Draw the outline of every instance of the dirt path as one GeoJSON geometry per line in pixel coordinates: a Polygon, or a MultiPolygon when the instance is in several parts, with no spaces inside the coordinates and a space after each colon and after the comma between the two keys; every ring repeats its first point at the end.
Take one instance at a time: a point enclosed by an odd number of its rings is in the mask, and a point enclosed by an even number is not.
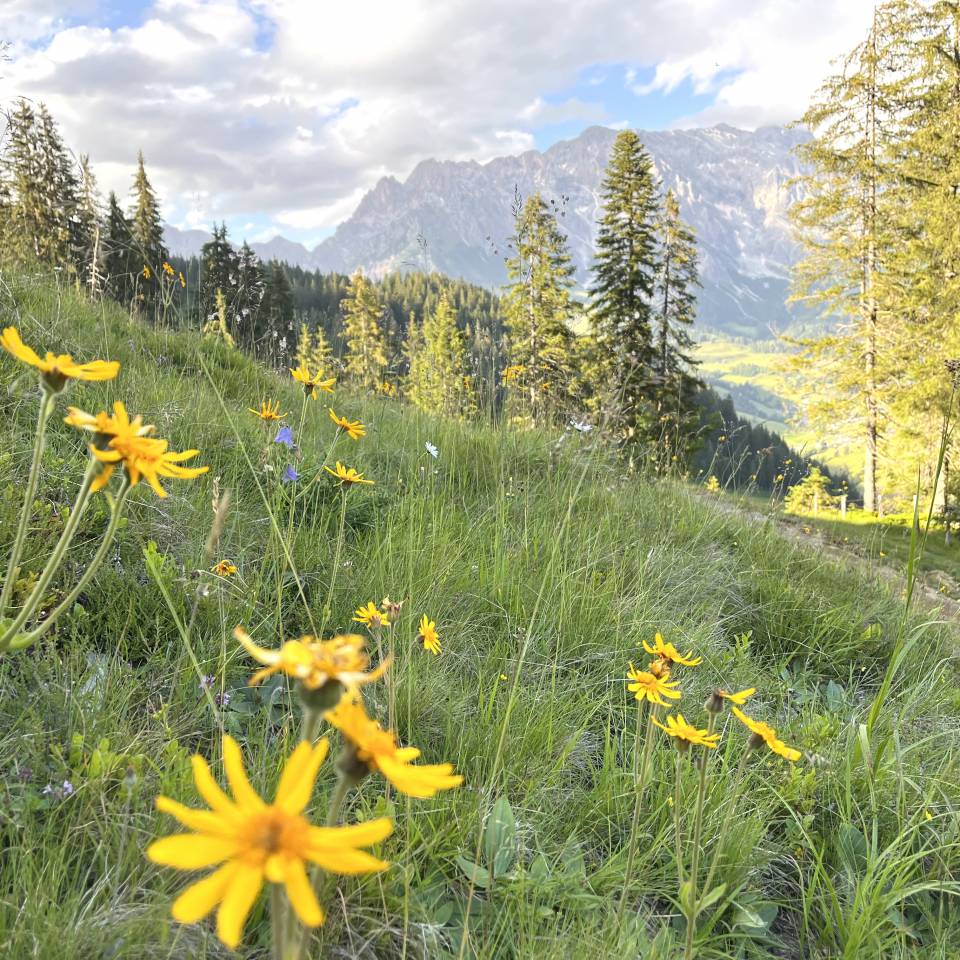
{"type": "MultiPolygon", "coordinates": [[[[782,536],[795,543],[814,548],[845,564],[856,563],[868,576],[872,575],[885,582],[895,591],[901,593],[906,589],[906,577],[903,570],[862,557],[855,550],[842,547],[831,541],[812,525],[803,530],[803,518],[767,513],[749,508],[722,498],[716,499],[711,498],[711,502],[726,512],[761,522],[772,522],[782,536]]],[[[960,627],[960,602],[945,594],[927,581],[934,572],[922,572],[915,591],[915,602],[929,612],[937,614],[946,621],[955,621],[960,627]]]]}

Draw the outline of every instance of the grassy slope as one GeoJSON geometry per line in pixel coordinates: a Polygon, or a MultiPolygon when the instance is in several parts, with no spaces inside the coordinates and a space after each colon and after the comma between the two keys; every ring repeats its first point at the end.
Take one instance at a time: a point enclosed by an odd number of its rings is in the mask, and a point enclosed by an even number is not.
{"type": "MultiPolygon", "coordinates": [[[[859,575],[786,543],[768,526],[727,516],[683,487],[632,480],[580,441],[434,421],[399,404],[338,393],[337,410],[368,422],[371,433],[357,445],[343,439],[334,453],[378,480],[348,500],[346,539],[326,629],[346,629],[355,606],[387,594],[409,598],[397,632],[398,727],[430,762],[453,761],[467,785],[431,800],[396,803],[397,834],[383,847],[396,866],[382,877],[344,881],[342,902],[332,896],[322,956],[455,957],[468,887],[455,858],[473,856],[480,827],[498,795],[507,794],[518,820],[518,872],[474,900],[465,957],[554,958],[635,955],[663,929],[651,956],[674,956],[667,944],[678,925],[670,797],[674,756],[666,743],[658,746],[625,925],[615,924],[630,818],[634,710],[621,681],[628,661],[645,662],[637,644],[656,630],[704,655],[704,665],[682,675],[684,713],[692,720],[711,686],[760,688],[753,711],[808,754],[795,768],[766,753],[752,758],[745,798],[734,812],[727,803],[744,736],[729,721],[708,806],[707,844],[724,817],[737,818],[726,845],[724,878],[736,902],[705,937],[702,956],[951,957],[960,949],[960,921],[949,899],[923,892],[927,876],[956,877],[956,811],[960,802],[954,736],[928,737],[958,727],[952,640],[937,625],[921,625],[890,715],[901,717],[900,740],[877,770],[856,758],[857,728],[896,628],[898,603],[859,575]],[[413,644],[414,620],[423,611],[438,621],[445,652],[436,660],[413,644]],[[540,852],[550,876],[529,869],[540,852]],[[428,439],[442,451],[436,462],[423,449],[428,439]]],[[[223,727],[242,737],[256,785],[267,792],[293,739],[295,715],[281,686],[271,700],[243,689],[252,665],[228,636],[241,621],[265,644],[324,620],[337,525],[337,495],[320,483],[297,506],[289,537],[307,607],[273,537],[261,492],[288,517],[274,478],[258,465],[268,435],[245,409],[269,393],[299,416],[300,393],[242,358],[188,336],[146,332],[112,309],[98,310],[14,282],[1,307],[31,341],[122,361],[116,384],[78,387],[69,399],[90,410],[120,396],[181,447],[198,446],[212,473],[194,483],[171,483],[168,501],[139,490],[116,554],[72,616],[32,654],[0,660],[0,940],[8,957],[214,957],[226,954],[205,927],[182,928],[167,919],[169,900],[184,879],[147,864],[141,853],[151,837],[174,828],[151,807],[158,791],[195,804],[187,756],[196,749],[215,759],[223,727]],[[236,496],[220,550],[241,568],[236,580],[221,584],[201,572],[213,477],[236,496]],[[210,584],[188,651],[143,563],[148,540],[165,556],[165,585],[184,616],[199,584],[210,584]],[[204,673],[233,695],[228,709],[214,712],[197,690],[204,673]],[[65,800],[45,797],[42,788],[69,778],[77,792],[65,800]]],[[[11,536],[36,405],[22,369],[3,359],[0,530],[11,536]]],[[[55,423],[29,554],[36,563],[78,484],[83,459],[78,437],[55,423]]],[[[322,407],[311,404],[301,440],[304,477],[315,472],[333,434],[322,407]]],[[[370,780],[353,803],[351,816],[368,816],[385,805],[382,783],[370,780]]],[[[244,956],[261,956],[267,929],[251,924],[244,956]]],[[[88,538],[104,523],[92,514],[83,521],[88,538]]]]}

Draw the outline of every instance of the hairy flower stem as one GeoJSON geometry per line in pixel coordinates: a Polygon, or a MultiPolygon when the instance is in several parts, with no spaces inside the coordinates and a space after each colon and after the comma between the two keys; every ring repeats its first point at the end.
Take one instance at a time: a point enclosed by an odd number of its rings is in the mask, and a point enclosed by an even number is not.
{"type": "Polygon", "coordinates": [[[43,388],[36,429],[32,459],[22,508],[0,596],[0,617],[5,615],[18,574],[18,567],[39,479],[40,467],[45,444],[45,430],[55,404],[55,395],[49,390],[43,388]]]}
{"type": "Polygon", "coordinates": [[[647,721],[645,727],[645,738],[642,758],[638,772],[636,765],[640,750],[640,732],[643,727],[640,715],[645,704],[641,701],[637,719],[634,748],[634,805],[630,833],[628,839],[628,856],[617,917],[617,928],[620,928],[623,916],[634,865],[637,843],[637,836],[642,800],[647,781],[653,742],[653,722],[657,708],[652,704],[647,704],[647,721]]]}
{"type": "Polygon", "coordinates": [[[323,710],[304,706],[302,715],[301,740],[314,744],[316,741],[322,722],[323,710]]]}
{"type": "MultiPolygon", "coordinates": [[[[30,595],[17,615],[0,638],[0,653],[4,652],[41,602],[49,585],[62,562],[67,549],[72,541],[89,498],[90,489],[99,463],[91,457],[82,484],[56,547],[50,555],[42,572],[30,595]]],[[[19,644],[13,649],[20,649],[19,644]]]]}
{"type": "Polygon", "coordinates": [[[104,533],[100,546],[81,577],[69,594],[60,602],[41,624],[32,631],[10,644],[11,649],[22,649],[29,646],[45,634],[54,624],[60,615],[71,608],[83,590],[92,578],[105,559],[114,539],[128,494],[131,488],[125,480],[112,510],[110,521],[104,533]]]}
{"type": "MultiPolygon", "coordinates": [[[[342,806],[353,783],[351,779],[341,773],[338,777],[337,782],[330,800],[326,822],[327,827],[339,825],[342,806]]],[[[286,960],[302,960],[309,933],[307,928],[303,927],[300,932],[300,936],[290,938],[297,940],[287,956],[286,960]]],[[[324,874],[320,867],[314,866],[312,871],[311,882],[315,893],[322,902],[321,887],[324,874]]]]}
{"type": "MultiPolygon", "coordinates": [[[[707,767],[710,748],[703,746],[701,752],[698,788],[694,821],[693,841],[689,879],[690,886],[687,916],[687,930],[684,960],[692,960],[694,953],[694,940],[698,910],[697,895],[697,879],[702,831],[703,812],[707,778],[707,767]]],[[[710,711],[708,723],[708,736],[713,733],[717,714],[710,711]]]]}
{"type": "Polygon", "coordinates": [[[726,839],[730,826],[734,819],[734,814],[743,790],[747,760],[752,752],[752,747],[749,742],[743,751],[734,776],[734,791],[729,800],[730,812],[722,820],[721,829],[715,845],[714,852],[703,889],[704,895],[708,894],[722,853],[723,845],[726,839]]]}
{"type": "Polygon", "coordinates": [[[271,957],[275,960],[286,960],[287,955],[285,948],[286,940],[288,907],[281,884],[271,883],[270,903],[272,943],[271,957]]]}

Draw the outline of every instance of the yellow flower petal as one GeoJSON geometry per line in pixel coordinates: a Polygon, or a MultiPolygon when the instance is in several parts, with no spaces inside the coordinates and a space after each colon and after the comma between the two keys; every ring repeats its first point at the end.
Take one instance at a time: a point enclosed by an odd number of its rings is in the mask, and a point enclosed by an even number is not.
{"type": "Polygon", "coordinates": [[[240,942],[244,925],[263,884],[263,868],[239,862],[229,884],[219,909],[217,919],[217,930],[220,940],[229,947],[236,948],[240,942]]]}
{"type": "Polygon", "coordinates": [[[232,814],[236,811],[236,807],[219,786],[214,778],[206,761],[202,756],[195,755],[191,758],[194,781],[198,791],[205,802],[214,810],[222,814],[232,814]]]}
{"type": "Polygon", "coordinates": [[[311,927],[319,926],[324,921],[324,913],[316,898],[305,868],[302,862],[293,862],[287,872],[285,881],[285,885],[288,898],[298,917],[304,925],[311,927]]]}
{"type": "Polygon", "coordinates": [[[314,746],[305,741],[301,742],[288,760],[276,792],[275,804],[291,814],[302,812],[309,802],[320,767],[327,755],[329,747],[328,738],[324,738],[314,746]]]}
{"type": "Polygon", "coordinates": [[[198,869],[220,863],[234,855],[238,849],[236,840],[202,834],[191,833],[169,836],[156,841],[149,846],[147,852],[148,858],[156,863],[181,869],[198,869]]]}
{"type": "Polygon", "coordinates": [[[236,870],[236,862],[230,862],[222,866],[208,876],[188,886],[173,903],[170,914],[180,923],[193,923],[202,920],[221,902],[236,870]]]}
{"type": "Polygon", "coordinates": [[[209,811],[193,809],[164,796],[158,796],[156,800],[156,808],[160,811],[175,817],[183,825],[196,832],[213,835],[228,834],[232,829],[232,824],[229,820],[225,821],[222,815],[209,811]]]}
{"type": "Polygon", "coordinates": [[[257,809],[261,809],[266,805],[250,784],[244,769],[241,751],[236,741],[230,735],[225,735],[223,739],[223,755],[225,772],[234,798],[241,807],[257,809]]]}

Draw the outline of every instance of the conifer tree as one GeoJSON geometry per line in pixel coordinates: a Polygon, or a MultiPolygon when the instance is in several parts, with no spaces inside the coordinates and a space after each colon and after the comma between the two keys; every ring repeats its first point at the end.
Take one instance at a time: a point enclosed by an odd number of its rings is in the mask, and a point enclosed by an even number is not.
{"type": "Polygon", "coordinates": [[[282,264],[273,260],[266,269],[264,295],[259,316],[262,320],[263,338],[264,345],[261,349],[261,355],[279,366],[288,366],[295,347],[294,314],[294,301],[291,286],[282,264]]]}
{"type": "Polygon", "coordinates": [[[41,104],[37,116],[36,134],[39,153],[43,219],[44,249],[41,256],[48,263],[66,268],[75,275],[87,238],[82,235],[82,223],[79,215],[80,199],[79,181],[72,156],[68,152],[54,120],[45,105],[41,104]]]}
{"type": "Polygon", "coordinates": [[[464,337],[457,324],[457,316],[444,291],[433,311],[426,316],[422,329],[414,327],[412,334],[418,342],[408,352],[410,356],[410,372],[408,378],[408,393],[412,401],[421,409],[454,417],[463,416],[469,408],[468,383],[464,337]]]}
{"type": "Polygon", "coordinates": [[[382,323],[383,309],[374,285],[358,270],[351,279],[346,298],[341,301],[340,308],[343,324],[343,336],[346,342],[345,367],[346,373],[363,385],[375,389],[383,382],[383,375],[388,363],[386,339],[382,323]]]}
{"type": "Polygon", "coordinates": [[[79,228],[79,235],[83,242],[79,251],[78,270],[78,279],[91,297],[99,297],[104,291],[105,278],[104,271],[103,213],[95,176],[87,154],[80,157],[80,200],[78,208],[79,228]]]}
{"type": "Polygon", "coordinates": [[[135,277],[142,270],[137,252],[134,250],[131,224],[121,208],[115,193],[111,191],[108,198],[107,212],[103,244],[103,267],[108,294],[116,301],[129,308],[134,297],[135,277]]]}
{"type": "MultiPolygon", "coordinates": [[[[223,298],[227,320],[227,325],[232,335],[236,334],[235,300],[237,299],[239,268],[238,256],[227,238],[227,226],[223,223],[219,226],[214,224],[211,239],[202,246],[201,253],[200,307],[202,317],[207,321],[212,320],[217,310],[218,295],[223,298]]],[[[252,348],[253,333],[248,341],[241,336],[241,341],[247,349],[252,348]]]]}
{"type": "Polygon", "coordinates": [[[169,255],[163,241],[162,221],[157,198],[146,173],[143,154],[140,150],[133,188],[133,209],[131,217],[131,230],[134,247],[141,261],[141,268],[138,277],[137,305],[151,316],[158,297],[160,280],[164,264],[168,261],[169,255]]]}
{"type": "Polygon", "coordinates": [[[654,439],[660,447],[660,459],[685,452],[688,448],[699,419],[694,397],[705,385],[693,372],[696,365],[692,352],[694,344],[689,332],[695,318],[699,283],[696,239],[692,231],[680,218],[679,204],[674,193],[668,190],[658,225],[658,254],[653,301],[654,341],[655,349],[651,364],[653,397],[655,402],[657,424],[654,429],[654,439]]]}
{"type": "Polygon", "coordinates": [[[34,110],[27,100],[21,98],[8,116],[7,143],[0,159],[5,198],[3,233],[3,246],[8,255],[18,262],[43,259],[47,245],[41,163],[34,110]]]}
{"type": "Polygon", "coordinates": [[[322,326],[319,325],[312,329],[306,322],[301,322],[297,339],[297,350],[295,358],[297,365],[304,365],[312,371],[318,371],[322,373],[328,371],[332,363],[332,347],[322,326]]]}
{"type": "Polygon", "coordinates": [[[803,197],[791,210],[805,248],[805,258],[795,271],[796,297],[841,320],[838,328],[823,337],[796,342],[802,347],[798,360],[809,382],[804,412],[813,423],[834,430],[845,423],[864,448],[863,493],[865,510],[875,512],[881,437],[894,382],[891,347],[901,334],[900,318],[893,304],[887,267],[897,242],[897,158],[912,78],[903,72],[902,4],[897,2],[876,8],[867,38],[847,56],[841,72],[827,80],[801,121],[815,136],[797,149],[799,157],[809,172],[800,178],[803,197]]]}
{"type": "Polygon", "coordinates": [[[235,258],[235,286],[233,307],[234,327],[237,340],[247,351],[254,352],[258,341],[263,335],[261,313],[265,292],[265,283],[262,265],[259,258],[245,240],[235,258]]]}
{"type": "Polygon", "coordinates": [[[619,133],[614,143],[601,189],[603,204],[598,231],[591,289],[591,317],[598,347],[606,371],[605,412],[610,426],[621,443],[640,438],[651,381],[654,347],[651,325],[651,301],[654,291],[656,264],[656,223],[658,215],[657,187],[651,160],[636,133],[628,130],[619,133]]]}
{"type": "Polygon", "coordinates": [[[507,261],[508,283],[503,301],[505,321],[509,336],[509,364],[504,377],[517,409],[539,423],[567,415],[572,400],[569,389],[573,367],[571,323],[577,308],[571,294],[574,271],[566,240],[549,206],[538,192],[526,200],[517,216],[515,233],[510,242],[513,254],[507,261]]]}

